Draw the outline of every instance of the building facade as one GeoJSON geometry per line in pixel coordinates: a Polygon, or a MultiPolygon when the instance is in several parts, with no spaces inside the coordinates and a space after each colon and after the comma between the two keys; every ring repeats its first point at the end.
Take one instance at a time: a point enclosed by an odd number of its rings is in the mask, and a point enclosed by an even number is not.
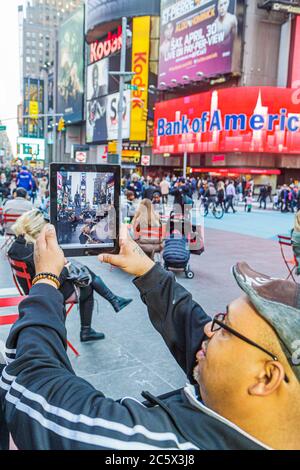
{"type": "Polygon", "coordinates": [[[41,67],[46,63],[54,61],[58,27],[84,2],[81,0],[33,0],[25,2],[27,4],[18,7],[19,15],[19,27],[21,71],[21,88],[23,88],[23,77],[29,77],[37,79],[42,78],[41,67]]]}
{"type": "Polygon", "coordinates": [[[275,114],[286,108],[286,125],[290,116],[296,126],[300,117],[300,67],[297,49],[300,31],[300,2],[284,2],[283,7],[272,9],[275,2],[227,0],[211,2],[197,9],[197,3],[180,18],[183,9],[175,11],[180,2],[162,0],[161,25],[161,48],[165,47],[160,58],[160,69],[164,73],[159,84],[164,97],[156,106],[154,155],[151,163],[162,171],[182,170],[184,153],[186,152],[189,170],[195,174],[212,175],[226,177],[254,177],[258,184],[271,180],[273,186],[293,179],[300,180],[300,127],[291,132],[274,121],[273,134],[267,127],[267,119],[270,113],[275,114]],[[200,111],[208,113],[208,126],[213,115],[223,118],[225,113],[243,114],[250,118],[254,115],[260,115],[263,123],[253,128],[243,128],[241,121],[230,131],[217,126],[203,130],[193,119],[200,113],[194,113],[195,106],[200,111]],[[174,121],[180,120],[185,113],[191,115],[195,130],[179,134],[169,129],[170,136],[159,136],[158,122],[160,118],[174,121]],[[177,35],[173,32],[185,30],[188,20],[197,25],[197,30],[190,28],[185,31],[185,37],[177,35]],[[177,73],[181,63],[186,64],[181,76],[177,73]],[[189,55],[190,45],[195,47],[189,55]],[[175,112],[167,114],[172,107],[175,112]],[[191,56],[195,65],[190,65],[191,56]],[[231,56],[231,63],[225,60],[231,56]],[[287,9],[289,3],[293,8],[287,9]]]}
{"type": "MultiPolygon", "coordinates": [[[[18,115],[19,133],[23,138],[36,139],[48,138],[49,125],[51,121],[44,117],[39,117],[39,115],[53,112],[53,92],[49,89],[54,87],[54,73],[56,58],[56,45],[59,26],[85,1],[81,0],[29,0],[18,6],[19,18],[19,45],[20,67],[20,85],[22,101],[21,105],[23,116],[31,116],[27,118],[18,115]]],[[[46,146],[46,153],[49,153],[50,147],[46,146]]]]}

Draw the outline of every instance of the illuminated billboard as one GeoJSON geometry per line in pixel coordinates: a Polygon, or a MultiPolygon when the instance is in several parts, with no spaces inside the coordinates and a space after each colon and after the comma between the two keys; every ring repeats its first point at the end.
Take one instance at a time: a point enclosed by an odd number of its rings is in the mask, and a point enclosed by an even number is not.
{"type": "Polygon", "coordinates": [[[239,71],[240,65],[240,41],[243,22],[244,8],[240,8],[240,2],[236,0],[189,0],[161,0],[161,20],[159,78],[159,88],[200,80],[204,77],[210,77],[235,71],[239,71]]]}
{"type": "Polygon", "coordinates": [[[150,16],[146,17],[133,18],[133,33],[132,56],[132,69],[135,74],[132,79],[131,85],[139,87],[132,92],[131,117],[131,126],[130,141],[146,141],[147,135],[147,120],[149,71],[150,35],[150,16]]]}
{"type": "MultiPolygon", "coordinates": [[[[117,139],[118,127],[118,113],[119,93],[115,93],[100,98],[96,98],[89,101],[87,106],[86,139],[87,143],[113,140],[117,139]]],[[[123,103],[123,128],[122,135],[124,139],[129,139],[130,133],[130,91],[128,90],[124,92],[123,103]]]]}
{"type": "MultiPolygon", "coordinates": [[[[102,38],[92,43],[89,47],[89,63],[87,67],[86,106],[86,143],[106,143],[117,138],[118,126],[119,79],[109,73],[109,71],[120,71],[120,39],[123,32],[119,26],[115,30],[111,31],[102,38]]],[[[128,140],[130,136],[131,96],[131,90],[125,90],[123,101],[123,138],[128,140]]],[[[132,53],[131,45],[129,42],[126,52],[126,70],[131,71],[132,53]]]]}
{"type": "Polygon", "coordinates": [[[30,138],[22,137],[18,137],[17,142],[17,153],[18,159],[29,161],[45,161],[45,139],[30,138]]]}
{"type": "Polygon", "coordinates": [[[84,9],[82,7],[61,26],[59,32],[59,56],[57,96],[58,113],[62,113],[66,122],[70,121],[72,123],[78,122],[82,120],[83,108],[84,76],[84,9]]]}
{"type": "Polygon", "coordinates": [[[24,118],[23,123],[22,129],[22,133],[24,137],[35,138],[44,138],[44,122],[43,117],[39,118],[39,115],[43,114],[44,110],[44,81],[39,79],[35,79],[28,77],[24,78],[23,87],[24,92],[23,99],[23,103],[24,115],[29,117],[24,118]]]}
{"type": "Polygon", "coordinates": [[[157,103],[155,111],[155,138],[154,153],[182,154],[184,152],[193,153],[219,153],[224,152],[300,154],[300,119],[299,90],[295,89],[268,87],[241,87],[216,90],[173,100],[157,103]]]}

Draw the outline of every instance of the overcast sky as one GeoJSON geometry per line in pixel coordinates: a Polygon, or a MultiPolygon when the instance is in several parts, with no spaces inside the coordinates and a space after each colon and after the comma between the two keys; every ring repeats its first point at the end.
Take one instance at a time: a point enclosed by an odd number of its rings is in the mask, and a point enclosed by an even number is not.
{"type": "MultiPolygon", "coordinates": [[[[17,106],[20,102],[19,62],[18,11],[18,5],[22,4],[22,0],[1,0],[0,5],[0,119],[17,117],[17,106]]],[[[16,147],[17,127],[17,121],[16,120],[3,122],[7,127],[8,133],[14,152],[16,147]]]]}

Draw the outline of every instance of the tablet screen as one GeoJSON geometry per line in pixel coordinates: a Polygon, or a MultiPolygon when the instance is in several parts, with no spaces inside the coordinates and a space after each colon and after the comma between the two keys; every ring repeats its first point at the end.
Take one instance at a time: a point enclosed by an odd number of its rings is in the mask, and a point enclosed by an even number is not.
{"type": "Polygon", "coordinates": [[[58,241],[63,250],[92,249],[97,249],[114,248],[116,240],[116,229],[118,216],[115,207],[116,193],[115,195],[117,172],[111,171],[85,171],[87,166],[83,165],[78,169],[73,170],[74,164],[69,170],[67,165],[55,171],[56,193],[55,209],[56,215],[56,226],[58,241]]]}

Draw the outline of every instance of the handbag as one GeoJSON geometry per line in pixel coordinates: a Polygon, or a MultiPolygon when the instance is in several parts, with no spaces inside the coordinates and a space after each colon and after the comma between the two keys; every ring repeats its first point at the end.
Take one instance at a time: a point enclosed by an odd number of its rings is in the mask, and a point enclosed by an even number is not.
{"type": "Polygon", "coordinates": [[[68,273],[67,280],[68,280],[72,281],[76,286],[81,287],[86,287],[90,285],[92,281],[92,277],[87,267],[79,262],[77,261],[71,261],[68,267],[69,275],[68,273]]]}

